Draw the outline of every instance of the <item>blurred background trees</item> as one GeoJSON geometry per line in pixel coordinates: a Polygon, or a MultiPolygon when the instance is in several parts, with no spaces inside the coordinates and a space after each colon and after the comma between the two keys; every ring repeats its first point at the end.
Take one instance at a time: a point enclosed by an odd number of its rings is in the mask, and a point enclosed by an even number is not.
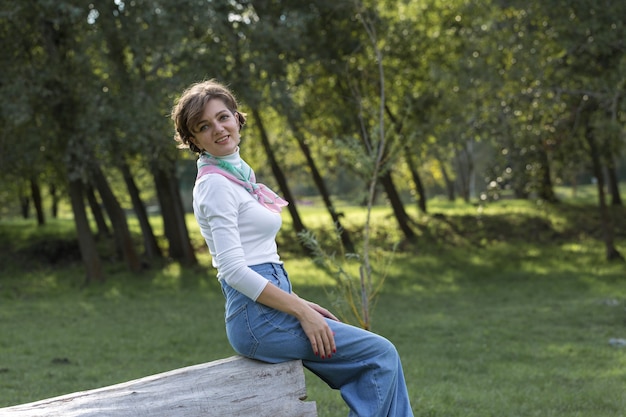
{"type": "Polygon", "coordinates": [[[190,83],[213,77],[232,86],[251,122],[244,132],[243,154],[260,174],[292,201],[289,210],[295,231],[307,229],[298,215],[299,202],[320,198],[334,223],[344,232],[340,240],[351,253],[354,244],[349,232],[342,229],[338,201],[361,204],[367,195],[368,147],[375,145],[381,92],[378,63],[385,69],[385,161],[379,179],[379,203],[390,205],[405,240],[415,239],[414,226],[404,207],[417,204],[420,213],[428,213],[428,200],[437,196],[479,202],[510,196],[559,203],[555,185],[597,184],[608,259],[621,257],[613,245],[610,205],[623,205],[617,184],[626,177],[624,142],[626,75],[626,2],[581,0],[480,0],[318,0],[314,2],[230,0],[110,0],[92,3],[75,0],[1,0],[0,111],[0,202],[2,217],[29,216],[41,224],[58,214],[58,202],[70,203],[89,280],[104,279],[90,218],[94,220],[98,235],[113,235],[118,254],[132,272],[165,256],[190,266],[197,263],[184,220],[194,176],[192,155],[176,150],[169,113],[176,96],[190,83]],[[147,217],[154,206],[162,218],[167,247],[160,247],[147,217]],[[143,238],[141,246],[132,240],[125,217],[130,211],[138,218],[143,238]],[[376,34],[374,46],[361,22],[365,17],[376,34]]]}

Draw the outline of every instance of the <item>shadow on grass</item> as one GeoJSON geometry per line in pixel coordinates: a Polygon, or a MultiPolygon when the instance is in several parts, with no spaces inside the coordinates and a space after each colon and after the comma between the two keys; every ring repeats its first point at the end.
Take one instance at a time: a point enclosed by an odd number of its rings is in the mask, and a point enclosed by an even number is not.
{"type": "Polygon", "coordinates": [[[420,293],[425,295],[466,291],[483,291],[492,288],[523,283],[529,285],[536,284],[557,290],[570,288],[574,285],[576,291],[584,290],[593,282],[600,281],[616,283],[624,279],[626,267],[623,263],[609,263],[602,260],[603,248],[591,241],[576,243],[564,243],[550,246],[528,243],[493,243],[488,249],[468,246],[460,247],[431,247],[426,250],[417,251],[415,255],[401,253],[394,255],[396,260],[392,266],[385,283],[386,290],[395,293],[420,293]]]}
{"type": "MultiPolygon", "coordinates": [[[[508,214],[494,220],[472,216],[431,220],[420,240],[396,253],[374,311],[373,329],[392,340],[401,354],[415,414],[433,416],[537,415],[548,416],[617,416],[625,409],[626,351],[608,346],[609,338],[624,337],[626,294],[624,265],[604,263],[602,244],[586,231],[570,241],[564,238],[570,225],[588,218],[553,214],[554,220],[520,213],[512,215],[517,223],[510,225],[508,214]],[[451,239],[436,240],[438,232],[451,239]]],[[[57,266],[43,262],[22,264],[9,253],[10,269],[4,269],[0,281],[0,349],[0,368],[7,377],[0,380],[0,406],[14,404],[115,383],[195,363],[233,355],[225,337],[223,322],[223,299],[214,272],[204,257],[201,268],[182,268],[174,262],[131,276],[119,262],[108,263],[109,279],[105,284],[83,287],[80,262],[57,266]]],[[[331,304],[332,281],[305,258],[281,249],[295,288],[301,295],[327,306],[331,304]]],[[[319,415],[346,415],[342,400],[317,378],[307,378],[309,396],[318,403],[319,415]]],[[[376,235],[381,247],[394,240],[393,219],[387,219],[376,235]]],[[[21,225],[0,239],[6,249],[25,232],[21,225]]]]}
{"type": "MultiPolygon", "coordinates": [[[[592,239],[602,243],[603,231],[598,208],[591,206],[577,206],[566,204],[546,204],[536,207],[526,207],[515,204],[514,208],[509,208],[505,202],[494,207],[478,207],[473,214],[446,214],[445,212],[435,213],[431,216],[425,217],[419,227],[425,239],[429,241],[457,246],[464,244],[480,247],[484,247],[495,242],[516,242],[542,244],[558,244],[568,241],[577,241],[581,239],[592,239]]],[[[626,207],[610,207],[612,225],[616,239],[626,239],[626,207]]]]}

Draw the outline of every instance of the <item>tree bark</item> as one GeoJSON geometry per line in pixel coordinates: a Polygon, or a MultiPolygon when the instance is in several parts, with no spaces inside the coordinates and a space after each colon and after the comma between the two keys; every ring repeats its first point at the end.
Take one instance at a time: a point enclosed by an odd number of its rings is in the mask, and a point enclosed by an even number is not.
{"type": "Polygon", "coordinates": [[[404,208],[403,204],[391,177],[391,172],[387,170],[380,178],[380,182],[384,189],[388,198],[401,231],[402,231],[405,237],[409,241],[415,241],[416,235],[409,225],[410,219],[404,208]]]}
{"type": "Polygon", "coordinates": [[[23,219],[28,219],[30,216],[30,198],[23,192],[22,187],[20,187],[19,194],[20,211],[23,219]]]}
{"type": "Polygon", "coordinates": [[[221,417],[226,416],[249,417],[318,417],[315,401],[305,401],[307,394],[304,368],[300,359],[272,364],[237,355],[227,358],[177,369],[87,391],[82,391],[0,409],[2,417],[39,417],[62,416],[84,417],[95,416],[118,417],[140,416],[161,417],[221,417]]]}
{"type": "Polygon", "coordinates": [[[473,157],[471,147],[473,143],[469,140],[467,146],[457,149],[455,154],[457,163],[457,180],[460,192],[462,197],[466,203],[469,203],[471,198],[471,179],[473,175],[474,169],[473,157]]]}
{"type": "Polygon", "coordinates": [[[58,210],[59,198],[56,186],[56,185],[52,183],[50,184],[49,185],[49,192],[51,196],[51,214],[52,218],[58,218],[58,210]]]}
{"type": "Polygon", "coordinates": [[[158,260],[163,258],[163,254],[157,242],[144,204],[140,197],[139,190],[135,182],[128,164],[124,158],[121,158],[118,165],[127,187],[133,206],[135,212],[142,231],[145,256],[150,261],[158,260]]]}
{"type": "Polygon", "coordinates": [[[599,207],[602,229],[606,252],[606,259],[610,261],[615,260],[624,260],[623,256],[616,248],[614,242],[613,222],[607,206],[604,187],[604,177],[599,150],[595,138],[592,126],[588,120],[585,131],[585,138],[589,146],[590,156],[591,157],[593,173],[597,180],[598,197],[599,201],[599,207]]]}
{"type": "Polygon", "coordinates": [[[287,119],[296,140],[307,161],[308,166],[315,184],[330,215],[334,225],[338,233],[344,249],[348,253],[355,253],[355,248],[348,231],[343,228],[340,218],[341,214],[337,212],[332,202],[330,194],[313,158],[311,151],[307,143],[300,130],[290,115],[288,114],[287,119]]]}
{"type": "Polygon", "coordinates": [[[101,208],[100,204],[97,199],[94,191],[93,186],[89,185],[83,188],[86,195],[88,203],[96,224],[97,230],[97,237],[108,237],[111,235],[109,227],[106,222],[105,217],[101,208]]]}
{"type": "Polygon", "coordinates": [[[112,191],[105,176],[100,167],[97,163],[93,163],[91,170],[94,182],[110,219],[117,248],[130,271],[135,273],[141,271],[141,263],[136,251],[128,225],[124,211],[112,191]]]}
{"type": "Polygon", "coordinates": [[[538,158],[541,164],[540,172],[541,174],[538,192],[538,197],[542,199],[551,203],[557,203],[558,199],[556,196],[552,182],[551,173],[550,162],[547,153],[543,147],[539,147],[539,153],[538,158]]]}
{"type": "Polygon", "coordinates": [[[623,206],[619,186],[619,180],[613,156],[609,155],[605,158],[607,162],[606,169],[607,167],[607,178],[608,192],[611,196],[611,206],[623,206]]]}
{"type": "Polygon", "coordinates": [[[185,218],[185,213],[182,204],[178,186],[173,168],[173,162],[168,160],[169,169],[164,168],[162,164],[152,163],[152,171],[163,220],[164,232],[169,244],[169,256],[186,266],[192,266],[197,264],[197,260],[192,246],[190,240],[185,218]]]}
{"type": "Polygon", "coordinates": [[[273,151],[261,117],[256,107],[253,107],[252,113],[259,131],[262,144],[267,155],[270,166],[283,196],[289,203],[287,207],[291,215],[294,229],[297,234],[306,230],[297,210],[295,199],[289,187],[285,176],[282,170],[278,164],[273,151]]]}
{"type": "Polygon", "coordinates": [[[37,220],[38,225],[41,226],[45,224],[45,217],[42,203],[41,190],[39,186],[38,182],[36,178],[31,177],[30,182],[31,195],[36,214],[37,220]]]}
{"type": "Polygon", "coordinates": [[[439,163],[442,175],[444,181],[448,199],[450,202],[454,202],[456,198],[454,181],[452,181],[442,160],[438,155],[437,159],[439,163]]]}
{"type": "Polygon", "coordinates": [[[73,212],[73,216],[76,228],[78,241],[82,259],[86,274],[86,282],[104,282],[105,278],[103,272],[100,258],[97,249],[95,240],[91,231],[87,217],[84,200],[84,186],[80,179],[70,179],[68,183],[68,188],[70,200],[73,212]]]}
{"type": "MultiPolygon", "coordinates": [[[[405,159],[410,171],[418,196],[417,201],[419,210],[425,213],[427,212],[426,203],[426,193],[418,171],[415,165],[412,157],[413,153],[405,140],[403,147],[405,159]]],[[[386,103],[384,107],[386,113],[391,120],[394,127],[394,131],[397,137],[400,138],[402,134],[403,123],[398,119],[386,103]]]]}
{"type": "Polygon", "coordinates": [[[404,147],[404,154],[407,165],[409,168],[416,190],[418,196],[417,201],[418,208],[421,212],[425,214],[427,213],[426,196],[426,192],[422,181],[416,166],[415,165],[411,151],[406,144],[404,147]]]}

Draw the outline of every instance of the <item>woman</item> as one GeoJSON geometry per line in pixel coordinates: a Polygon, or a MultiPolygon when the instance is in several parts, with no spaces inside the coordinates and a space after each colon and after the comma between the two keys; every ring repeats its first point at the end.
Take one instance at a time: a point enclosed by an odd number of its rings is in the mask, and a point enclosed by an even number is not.
{"type": "Polygon", "coordinates": [[[206,241],[226,299],[225,316],[227,337],[234,350],[244,356],[272,363],[301,359],[303,364],[332,387],[339,390],[350,409],[350,416],[390,416],[405,417],[413,415],[398,354],[394,346],[385,338],[359,328],[342,323],[325,308],[297,296],[292,290],[288,275],[278,254],[275,239],[282,222],[280,211],[287,203],[265,186],[256,182],[254,172],[239,155],[240,131],[246,120],[244,113],[239,112],[235,97],[226,87],[213,80],[191,85],[182,95],[171,112],[176,129],[175,138],[181,148],[188,148],[198,154],[198,174],[193,193],[193,209],[202,234],[206,241]]]}

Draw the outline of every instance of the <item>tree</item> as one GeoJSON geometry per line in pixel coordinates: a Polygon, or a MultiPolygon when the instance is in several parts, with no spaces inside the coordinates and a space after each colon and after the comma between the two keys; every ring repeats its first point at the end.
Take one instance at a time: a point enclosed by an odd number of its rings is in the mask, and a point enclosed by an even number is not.
{"type": "MultiPolygon", "coordinates": [[[[52,4],[46,2],[41,9],[35,8],[35,22],[40,24],[42,36],[29,45],[32,52],[40,50],[44,52],[41,61],[32,62],[34,66],[45,65],[46,77],[36,80],[42,82],[41,88],[51,98],[49,102],[49,122],[55,121],[56,129],[50,129],[56,136],[57,147],[51,147],[54,154],[65,157],[59,159],[64,160],[70,196],[80,249],[85,267],[88,281],[102,281],[104,277],[100,260],[86,216],[84,201],[84,174],[87,170],[87,162],[81,156],[86,153],[90,153],[90,145],[82,140],[88,131],[84,125],[89,119],[87,111],[90,107],[90,103],[85,101],[90,85],[82,80],[81,75],[89,72],[89,66],[85,60],[80,37],[86,23],[81,17],[80,9],[70,3],[52,4]],[[57,74],[63,74],[68,78],[60,78],[57,74]]],[[[43,111],[40,107],[43,103],[36,103],[36,110],[43,111]]]]}
{"type": "Polygon", "coordinates": [[[154,234],[148,215],[145,204],[140,197],[140,192],[132,173],[130,167],[125,158],[121,158],[118,163],[118,167],[122,173],[131,201],[142,231],[144,247],[144,254],[149,262],[162,259],[163,255],[154,234]]]}
{"type": "MultiPolygon", "coordinates": [[[[308,129],[304,127],[308,122],[305,117],[305,111],[295,98],[290,83],[291,69],[299,67],[309,60],[312,49],[316,55],[320,52],[316,44],[304,42],[294,42],[293,39],[306,39],[312,25],[319,25],[318,15],[329,9],[336,11],[337,18],[346,17],[345,11],[351,9],[341,5],[318,3],[314,6],[284,2],[271,4],[267,3],[255,5],[255,12],[258,17],[255,30],[250,33],[251,42],[258,47],[249,53],[259,74],[257,78],[269,81],[274,88],[266,89],[261,86],[257,87],[262,91],[268,91],[267,95],[270,102],[278,111],[301,151],[314,183],[338,232],[341,243],[348,252],[353,253],[355,249],[348,231],[343,228],[340,216],[332,201],[330,193],[314,158],[310,143],[306,136],[308,129]],[[261,54],[266,50],[274,50],[277,54],[261,54]],[[301,36],[293,37],[295,31],[304,32],[301,36]],[[291,38],[291,42],[284,41],[291,38]]],[[[296,232],[301,232],[300,228],[296,227],[296,232]]]]}
{"type": "MultiPolygon", "coordinates": [[[[398,201],[394,201],[395,197],[390,191],[396,189],[391,182],[390,172],[386,167],[389,154],[386,131],[386,101],[385,78],[382,53],[373,16],[366,11],[361,4],[356,4],[357,16],[371,44],[378,77],[376,81],[379,90],[378,97],[374,101],[378,103],[378,110],[372,117],[363,110],[366,100],[358,96],[360,89],[356,89],[359,108],[358,116],[364,148],[356,159],[361,163],[361,169],[368,181],[368,185],[366,205],[367,209],[366,219],[364,225],[362,255],[359,259],[359,275],[358,280],[354,280],[334,255],[325,252],[312,234],[301,234],[302,238],[307,245],[312,248],[317,257],[318,262],[335,277],[342,296],[361,327],[371,329],[372,304],[384,280],[384,272],[374,280],[372,268],[370,242],[371,236],[371,214],[376,194],[377,185],[379,181],[384,185],[395,211],[398,201]],[[376,118],[374,129],[369,122],[369,117],[376,118]]],[[[396,211],[396,217],[403,227],[403,217],[396,211]]],[[[410,239],[413,232],[409,228],[408,233],[404,230],[405,236],[410,239]]]]}
{"type": "MultiPolygon", "coordinates": [[[[105,47],[106,55],[98,60],[101,66],[103,92],[103,108],[107,110],[108,126],[116,126],[108,132],[109,141],[107,151],[113,160],[118,155],[143,156],[152,173],[164,223],[166,237],[169,243],[169,255],[187,265],[193,265],[197,262],[189,237],[175,172],[176,152],[173,142],[169,144],[162,140],[168,121],[161,116],[165,101],[172,98],[170,94],[161,94],[157,100],[147,92],[164,92],[171,81],[166,78],[167,71],[174,71],[172,58],[180,54],[176,37],[181,35],[174,12],[178,5],[171,2],[158,6],[149,2],[111,2],[99,9],[92,9],[96,13],[93,24],[100,27],[103,35],[101,42],[105,47]],[[120,112],[125,107],[129,112],[120,112]]],[[[148,259],[159,259],[160,252],[142,200],[132,178],[132,174],[124,158],[119,158],[114,161],[123,177],[142,230],[145,251],[148,259]]]]}
{"type": "MultiPolygon", "coordinates": [[[[1,200],[30,214],[34,207],[39,222],[43,224],[47,189],[55,204],[67,195],[72,203],[82,251],[92,253],[88,224],[81,223],[87,197],[100,232],[108,227],[88,178],[94,159],[118,202],[116,209],[132,205],[139,218],[147,260],[160,252],[144,206],[159,201],[171,256],[187,264],[196,263],[178,190],[177,165],[183,161],[170,139],[172,127],[167,115],[178,91],[201,78],[216,78],[234,86],[257,129],[248,132],[261,140],[245,145],[252,158],[266,158],[282,193],[296,201],[298,190],[319,193],[349,252],[356,251],[333,199],[362,200],[369,191],[369,173],[359,168],[373,157],[384,125],[386,147],[374,197],[383,191],[406,240],[415,238],[404,204],[413,195],[420,211],[426,212],[427,197],[442,190],[450,199],[497,198],[505,191],[518,197],[557,202],[554,183],[578,184],[583,176],[603,174],[604,200],[598,205],[609,229],[611,208],[623,204],[618,185],[624,146],[626,56],[624,49],[626,6],[619,2],[599,3],[590,0],[502,1],[383,0],[294,2],[282,1],[253,2],[240,0],[207,3],[190,0],[82,2],[75,0],[41,0],[4,4],[0,16],[0,34],[7,53],[0,56],[0,124],[1,200]],[[376,54],[383,55],[384,113],[378,99],[383,88],[376,54]],[[377,34],[375,43],[362,25],[365,16],[377,34]],[[149,171],[148,184],[136,182],[138,174],[149,171]],[[125,184],[121,193],[113,179],[125,184]]],[[[290,208],[296,229],[304,228],[294,200],[290,208]]],[[[111,220],[113,235],[125,234],[123,221],[111,220]]],[[[87,276],[99,277],[94,261],[87,276]]]]}
{"type": "Polygon", "coordinates": [[[599,149],[611,149],[615,153],[620,153],[622,144],[615,134],[603,134],[595,127],[615,119],[615,91],[623,89],[626,73],[624,67],[626,49],[623,40],[626,35],[626,26],[621,17],[626,14],[626,5],[617,2],[610,7],[599,7],[596,3],[586,0],[580,0],[569,2],[555,1],[542,2],[535,5],[539,14],[546,17],[555,31],[554,40],[562,47],[560,55],[554,57],[557,65],[551,80],[552,88],[575,110],[571,130],[573,137],[584,137],[587,147],[594,177],[597,179],[600,216],[602,220],[606,258],[623,260],[623,256],[617,251],[614,242],[612,219],[605,199],[603,166],[612,170],[612,160],[599,149]],[[555,13],[554,7],[559,8],[559,13],[555,13]]]}

